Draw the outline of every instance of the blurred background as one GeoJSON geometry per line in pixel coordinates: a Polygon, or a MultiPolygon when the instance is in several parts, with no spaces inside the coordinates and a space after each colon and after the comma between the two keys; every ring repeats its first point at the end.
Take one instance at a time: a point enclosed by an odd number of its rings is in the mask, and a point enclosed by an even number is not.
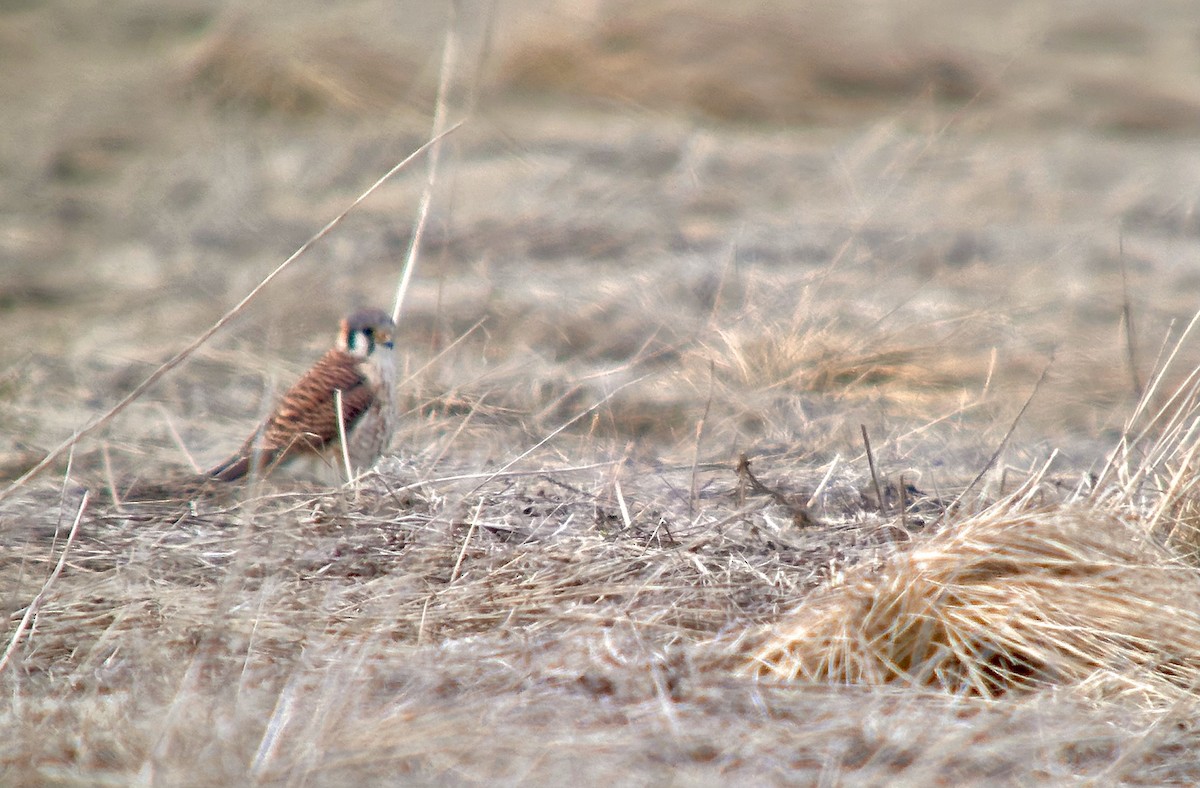
{"type": "MultiPolygon", "coordinates": [[[[931,455],[972,468],[994,447],[1052,357],[1051,375],[1022,424],[1020,466],[1060,447],[1074,468],[1086,468],[1111,444],[1167,342],[1192,315],[1200,288],[1200,18],[1187,0],[992,3],[982,1],[724,2],[268,2],[9,0],[0,4],[0,470],[9,479],[93,415],[103,411],[215,319],[381,175],[428,138],[447,29],[458,43],[447,117],[466,124],[449,139],[402,333],[409,431],[401,445],[417,454],[451,431],[467,462],[504,456],[601,400],[605,403],[571,433],[600,451],[690,457],[705,413],[703,457],[720,460],[747,449],[821,457],[853,445],[860,421],[872,424],[891,462],[925,464],[931,455]]],[[[205,465],[239,442],[275,392],[331,343],[337,316],[362,302],[389,306],[410,239],[427,167],[422,159],[385,185],[237,320],[119,421],[103,445],[119,465],[205,465]]]]}

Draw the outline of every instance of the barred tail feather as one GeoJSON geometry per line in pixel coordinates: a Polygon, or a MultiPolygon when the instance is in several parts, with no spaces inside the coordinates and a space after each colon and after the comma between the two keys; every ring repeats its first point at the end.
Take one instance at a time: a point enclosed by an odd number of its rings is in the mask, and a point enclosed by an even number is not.
{"type": "Polygon", "coordinates": [[[240,453],[232,457],[210,470],[207,475],[213,479],[224,482],[232,482],[243,478],[255,468],[264,469],[270,468],[276,459],[275,452],[264,452],[256,453],[240,453]]]}

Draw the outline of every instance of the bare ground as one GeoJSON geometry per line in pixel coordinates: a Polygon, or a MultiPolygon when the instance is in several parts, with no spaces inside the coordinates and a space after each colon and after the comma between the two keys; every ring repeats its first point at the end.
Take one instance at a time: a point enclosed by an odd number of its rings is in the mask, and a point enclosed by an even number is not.
{"type": "MultiPolygon", "coordinates": [[[[467,122],[451,139],[402,332],[403,426],[391,457],[353,488],[327,489],[301,477],[185,503],[103,503],[105,490],[212,463],[241,441],[271,400],[329,341],[335,318],[353,303],[390,301],[425,177],[421,166],[400,174],[214,339],[70,459],[0,501],[0,595],[8,615],[0,760],[5,784],[61,783],[664,782],[959,783],[1195,783],[1196,685],[1178,679],[1175,693],[1110,690],[1154,685],[1155,667],[1086,663],[1086,677],[1026,676],[992,699],[919,680],[919,668],[849,682],[827,674],[780,682],[747,676],[748,642],[791,630],[789,610],[826,601],[848,577],[865,589],[938,535],[1034,509],[1120,519],[1167,551],[1110,559],[1192,573],[1191,439],[1160,419],[1113,475],[1098,478],[1157,368],[1168,370],[1148,402],[1158,408],[1200,359],[1192,340],[1163,362],[1197,305],[1200,34],[1187,3],[1104,3],[1084,9],[929,1],[905,6],[758,4],[735,13],[696,5],[463,5],[456,24],[462,48],[449,115],[467,122]],[[64,542],[81,501],[80,483],[94,489],[70,546],[64,542]],[[882,489],[876,493],[862,442],[866,427],[882,489]]],[[[228,6],[126,2],[9,3],[0,8],[0,180],[0,470],[10,480],[127,392],[428,135],[446,9],[382,3],[228,6]]]]}

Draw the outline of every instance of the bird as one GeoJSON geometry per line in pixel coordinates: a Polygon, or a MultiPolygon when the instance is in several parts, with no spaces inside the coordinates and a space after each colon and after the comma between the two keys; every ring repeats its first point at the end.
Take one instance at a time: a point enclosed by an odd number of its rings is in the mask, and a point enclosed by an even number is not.
{"type": "Polygon", "coordinates": [[[325,353],[283,396],[267,419],[232,456],[207,472],[208,479],[231,483],[254,473],[265,475],[280,465],[302,457],[318,458],[341,468],[341,436],[344,430],[347,454],[353,470],[371,467],[391,441],[396,422],[394,344],[395,323],[384,310],[370,308],[357,311],[341,320],[336,345],[325,353]],[[336,412],[340,391],[341,419],[336,412]]]}

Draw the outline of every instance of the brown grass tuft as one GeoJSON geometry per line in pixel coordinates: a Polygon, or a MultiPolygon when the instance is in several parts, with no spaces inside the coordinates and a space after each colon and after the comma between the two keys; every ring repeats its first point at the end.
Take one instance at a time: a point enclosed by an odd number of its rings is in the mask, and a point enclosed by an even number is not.
{"type": "Polygon", "coordinates": [[[1200,92],[1176,86],[1160,86],[1148,87],[1145,80],[1101,78],[1079,78],[1071,88],[1090,109],[1092,123],[1101,130],[1121,134],[1193,133],[1200,125],[1200,92]]]}
{"type": "Polygon", "coordinates": [[[770,632],[742,669],[749,673],[778,679],[878,685],[892,683],[931,687],[954,693],[991,698],[1053,684],[1098,683],[1106,691],[1137,691],[1151,698],[1177,698],[1200,682],[1200,613],[1200,577],[1147,537],[1139,527],[1093,510],[1060,510],[1005,517],[983,515],[935,535],[876,570],[860,566],[809,599],[770,632]]]}
{"type": "Polygon", "coordinates": [[[918,346],[888,343],[885,337],[856,335],[853,331],[816,328],[789,331],[785,326],[773,326],[740,334],[720,332],[722,347],[718,348],[719,366],[732,373],[738,383],[754,388],[778,386],[817,393],[843,393],[848,390],[874,388],[919,390],[960,388],[964,381],[964,359],[954,358],[956,349],[951,346],[918,346]]]}
{"type": "Polygon", "coordinates": [[[626,101],[657,108],[682,108],[713,119],[742,122],[802,123],[843,119],[927,96],[952,105],[976,98],[983,92],[976,65],[957,53],[934,50],[916,43],[877,42],[849,44],[848,39],[862,33],[845,33],[810,17],[740,10],[640,8],[619,10],[585,33],[540,30],[536,38],[515,50],[501,67],[500,82],[508,89],[524,92],[568,94],[626,101]]]}
{"type": "Polygon", "coordinates": [[[185,81],[194,94],[208,99],[219,106],[236,107],[262,113],[277,113],[287,115],[315,115],[329,112],[359,115],[390,111],[409,96],[415,68],[411,62],[348,35],[314,35],[301,40],[257,34],[252,30],[226,29],[215,33],[190,64],[185,81]]]}

